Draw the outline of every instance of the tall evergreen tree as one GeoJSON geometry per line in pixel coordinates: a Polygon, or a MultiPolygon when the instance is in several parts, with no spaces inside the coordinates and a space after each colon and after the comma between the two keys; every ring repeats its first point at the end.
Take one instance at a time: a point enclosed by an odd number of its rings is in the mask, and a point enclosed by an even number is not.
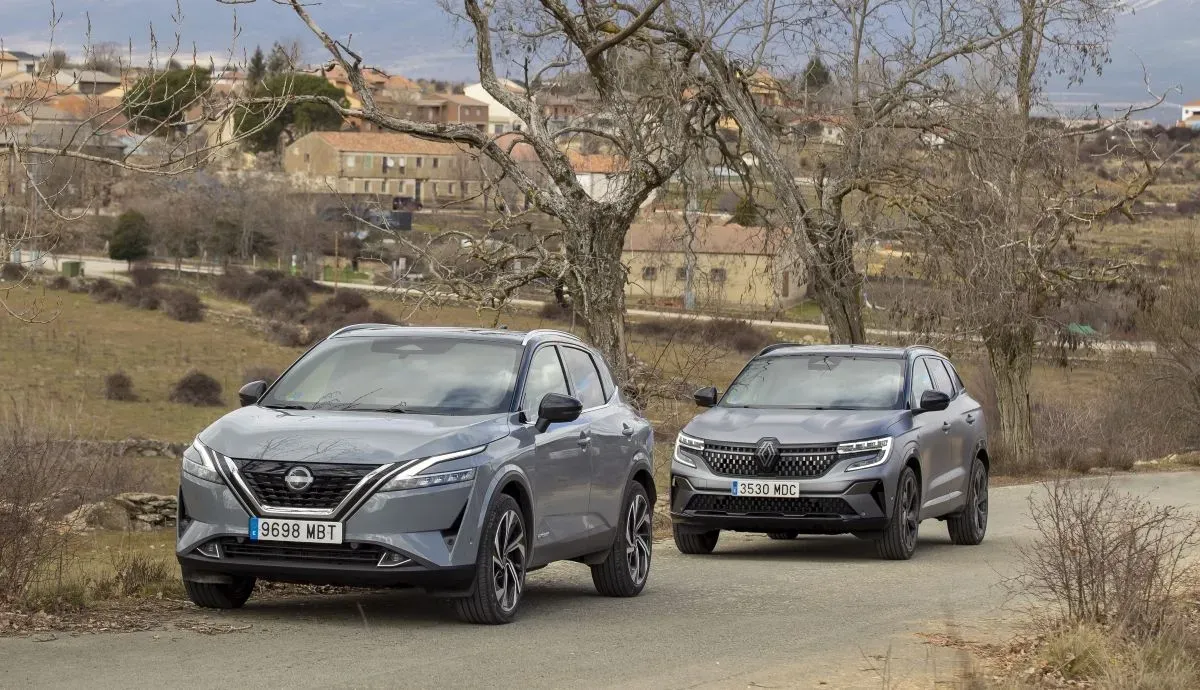
{"type": "Polygon", "coordinates": [[[807,91],[818,91],[827,86],[833,81],[830,73],[819,56],[815,54],[810,60],[804,70],[804,86],[807,91]]]}
{"type": "Polygon", "coordinates": [[[252,89],[262,82],[266,75],[267,70],[265,58],[260,46],[256,46],[255,50],[247,68],[247,74],[248,86],[252,89]]]}

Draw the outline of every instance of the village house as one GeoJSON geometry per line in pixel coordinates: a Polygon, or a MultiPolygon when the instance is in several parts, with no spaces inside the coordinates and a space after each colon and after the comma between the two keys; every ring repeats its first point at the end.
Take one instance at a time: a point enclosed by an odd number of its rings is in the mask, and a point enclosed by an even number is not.
{"type": "MultiPolygon", "coordinates": [[[[783,231],[743,226],[727,221],[723,216],[697,215],[695,235],[690,244],[694,262],[692,272],[692,288],[697,308],[735,307],[754,312],[773,312],[799,302],[803,298],[806,287],[802,265],[789,246],[783,231]]],[[[630,298],[679,305],[683,303],[688,282],[688,233],[681,214],[674,212],[643,213],[631,226],[624,243],[623,260],[629,271],[626,293],[630,298]]]]}
{"type": "MultiPolygon", "coordinates": [[[[488,111],[487,132],[498,135],[514,131],[521,131],[525,125],[518,116],[501,104],[483,87],[482,83],[473,83],[464,88],[465,95],[487,105],[488,111]]],[[[526,90],[515,82],[505,79],[500,79],[501,86],[514,94],[524,96],[526,90]]]]}
{"type": "Polygon", "coordinates": [[[18,74],[26,74],[33,75],[37,73],[40,65],[40,58],[32,54],[20,51],[0,51],[0,79],[5,79],[18,74]]]}
{"type": "Polygon", "coordinates": [[[1200,100],[1196,100],[1182,105],[1182,115],[1181,119],[1176,126],[1189,127],[1196,129],[1200,129],[1200,100]]]}
{"type": "Polygon", "coordinates": [[[344,132],[315,132],[305,135],[287,148],[283,162],[284,170],[300,185],[312,191],[336,191],[343,194],[358,194],[414,197],[427,206],[444,205],[479,206],[482,176],[477,159],[466,149],[455,144],[427,141],[402,133],[344,132]]]}

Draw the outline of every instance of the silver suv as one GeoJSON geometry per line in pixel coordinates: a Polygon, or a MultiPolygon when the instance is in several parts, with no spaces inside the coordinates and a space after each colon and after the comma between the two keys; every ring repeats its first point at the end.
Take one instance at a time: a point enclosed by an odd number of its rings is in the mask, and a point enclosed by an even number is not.
{"type": "Polygon", "coordinates": [[[453,599],[460,617],[477,624],[511,621],[521,600],[527,572],[566,558],[590,565],[595,586],[603,595],[629,597],[641,592],[649,575],[655,490],[651,469],[652,429],[623,399],[601,357],[577,338],[562,332],[416,328],[363,324],[338,331],[306,353],[274,383],[253,382],[239,391],[243,406],[203,430],[183,456],[179,499],[177,553],[189,598],[203,607],[236,608],[247,602],[257,579],[370,586],[415,586],[453,599]]]}
{"type": "Polygon", "coordinates": [[[671,509],[675,542],[682,553],[712,553],[722,530],[762,532],[775,539],[791,539],[800,534],[851,534],[875,541],[882,558],[907,559],[914,555],[920,521],[932,518],[947,521],[952,542],[969,546],[982,542],[987,528],[989,459],[985,421],[979,403],[968,394],[953,365],[938,352],[924,347],[802,346],[779,344],[764,349],[746,365],[719,402],[715,387],[696,392],[697,403],[710,409],[693,419],[678,436],[671,466],[671,509]]]}

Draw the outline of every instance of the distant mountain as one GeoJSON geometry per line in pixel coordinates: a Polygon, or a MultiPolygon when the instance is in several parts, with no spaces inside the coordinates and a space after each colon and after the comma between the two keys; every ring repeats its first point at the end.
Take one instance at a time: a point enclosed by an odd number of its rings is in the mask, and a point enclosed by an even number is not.
{"type": "MultiPolygon", "coordinates": [[[[132,41],[134,54],[142,61],[148,52],[151,24],[162,52],[180,32],[185,56],[190,56],[193,44],[200,55],[222,61],[235,44],[234,60],[240,62],[257,44],[267,50],[273,41],[299,39],[306,47],[306,60],[321,60],[323,50],[288,9],[268,0],[230,6],[213,0],[181,0],[182,21],[172,22],[177,7],[169,0],[56,0],[55,8],[62,18],[54,33],[56,46],[77,57],[82,53],[90,14],[93,41],[114,41],[126,46],[132,41]]],[[[1165,123],[1179,118],[1178,104],[1200,97],[1200,71],[1194,66],[1200,55],[1200,0],[1130,0],[1131,12],[1119,18],[1111,54],[1113,61],[1103,73],[1070,90],[1062,89],[1053,96],[1064,111],[1079,110],[1092,104],[1110,107],[1148,99],[1141,68],[1144,63],[1156,92],[1180,85],[1184,93],[1173,93],[1155,116],[1165,123]]],[[[413,77],[471,81],[477,78],[467,28],[445,13],[435,0],[343,0],[309,4],[310,13],[326,30],[364,56],[369,63],[413,77]]],[[[49,0],[1,0],[0,39],[4,48],[42,53],[49,46],[49,0]]],[[[515,64],[508,76],[521,77],[515,64]]]]}

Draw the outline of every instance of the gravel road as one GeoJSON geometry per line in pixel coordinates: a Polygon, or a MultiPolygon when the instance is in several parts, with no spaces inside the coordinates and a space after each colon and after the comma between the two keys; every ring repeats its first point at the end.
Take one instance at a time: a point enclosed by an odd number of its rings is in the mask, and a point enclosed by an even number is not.
{"type": "MultiPolygon", "coordinates": [[[[243,631],[211,636],[180,630],[125,634],[60,635],[47,643],[28,638],[0,639],[0,687],[188,688],[477,687],[565,688],[622,687],[667,688],[825,687],[880,688],[886,674],[892,687],[931,687],[934,679],[950,680],[964,661],[951,650],[923,645],[919,633],[953,633],[977,640],[1004,634],[1021,608],[1001,583],[1014,569],[1014,555],[1031,537],[1025,502],[1035,486],[993,488],[989,538],[979,547],[953,547],[941,522],[924,522],[918,554],[909,562],[876,561],[872,545],[846,536],[774,542],[758,536],[724,535],[714,556],[684,558],[668,541],[657,543],[651,581],[641,598],[614,601],[595,595],[586,568],[565,563],[531,574],[525,609],[516,624],[497,628],[468,626],[452,621],[435,602],[407,592],[387,592],[250,602],[245,610],[212,616],[216,623],[249,627],[243,631]]],[[[1200,473],[1122,475],[1114,480],[1120,487],[1172,505],[1200,505],[1200,473]]]]}

